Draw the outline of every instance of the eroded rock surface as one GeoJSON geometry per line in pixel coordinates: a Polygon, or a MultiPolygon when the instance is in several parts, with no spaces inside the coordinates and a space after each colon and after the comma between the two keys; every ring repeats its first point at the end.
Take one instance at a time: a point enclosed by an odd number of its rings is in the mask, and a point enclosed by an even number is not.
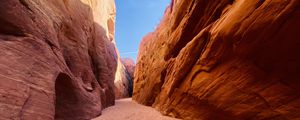
{"type": "Polygon", "coordinates": [[[116,52],[114,38],[115,6],[113,0],[0,0],[0,77],[0,120],[20,119],[25,120],[32,120],[39,119],[43,120],[62,119],[83,120],[92,118],[101,114],[101,109],[114,104],[114,78],[117,67],[118,56],[116,52]]]}
{"type": "Polygon", "coordinates": [[[294,0],[185,0],[173,0],[169,8],[166,10],[164,18],[156,30],[145,37],[141,44],[135,74],[133,99],[145,105],[153,106],[164,114],[179,118],[190,119],[215,120],[263,120],[272,119],[281,120],[300,119],[300,79],[300,38],[299,34],[300,26],[300,0],[294,0]]]}

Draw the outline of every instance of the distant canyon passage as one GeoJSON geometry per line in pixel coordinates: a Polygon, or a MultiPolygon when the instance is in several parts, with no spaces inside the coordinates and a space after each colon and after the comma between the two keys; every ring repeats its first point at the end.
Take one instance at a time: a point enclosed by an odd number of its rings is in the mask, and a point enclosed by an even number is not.
{"type": "Polygon", "coordinates": [[[299,32],[300,28],[300,0],[172,0],[172,4],[165,12],[163,20],[154,32],[148,34],[143,40],[140,47],[135,74],[133,99],[142,104],[154,107],[166,115],[185,119],[220,120],[285,120],[300,119],[300,40],[299,32]]]}

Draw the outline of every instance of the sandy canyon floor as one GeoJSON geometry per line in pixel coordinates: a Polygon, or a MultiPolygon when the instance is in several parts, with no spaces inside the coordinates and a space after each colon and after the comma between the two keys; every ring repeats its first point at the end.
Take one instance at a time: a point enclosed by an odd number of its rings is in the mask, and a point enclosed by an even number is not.
{"type": "Polygon", "coordinates": [[[116,105],[103,110],[102,115],[99,117],[92,120],[180,120],[178,119],[173,118],[165,116],[164,116],[153,108],[141,105],[137,103],[130,98],[125,99],[117,100],[116,101],[116,105]]]}

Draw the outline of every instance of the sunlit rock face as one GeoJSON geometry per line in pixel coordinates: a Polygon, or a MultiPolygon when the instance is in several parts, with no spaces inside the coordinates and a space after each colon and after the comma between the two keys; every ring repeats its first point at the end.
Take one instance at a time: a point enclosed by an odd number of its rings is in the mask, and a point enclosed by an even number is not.
{"type": "Polygon", "coordinates": [[[300,0],[238,0],[234,1],[230,0],[173,0],[171,6],[166,10],[164,18],[156,30],[145,37],[141,44],[135,74],[133,99],[144,105],[153,106],[164,114],[179,118],[190,119],[213,120],[261,120],[272,119],[281,120],[300,119],[300,79],[300,38],[299,34],[300,26],[300,0]]]}
{"type": "Polygon", "coordinates": [[[46,120],[60,119],[83,120],[90,119],[101,114],[101,109],[114,104],[114,80],[118,57],[115,46],[114,37],[115,9],[114,0],[12,0],[0,0],[0,77],[0,120],[10,119],[35,120],[35,119],[46,120]]]}

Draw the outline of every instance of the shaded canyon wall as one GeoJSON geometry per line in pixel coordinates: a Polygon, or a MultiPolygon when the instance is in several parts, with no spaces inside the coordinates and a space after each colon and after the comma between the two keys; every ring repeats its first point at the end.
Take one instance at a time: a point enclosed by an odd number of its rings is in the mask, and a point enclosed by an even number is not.
{"type": "Polygon", "coordinates": [[[300,26],[300,0],[210,0],[173,0],[171,4],[165,12],[164,18],[154,32],[147,34],[141,43],[135,73],[133,99],[142,104],[154,107],[166,115],[187,119],[220,120],[264,120],[268,119],[281,120],[300,119],[300,54],[300,38],[299,34],[300,26]]]}
{"type": "Polygon", "coordinates": [[[101,114],[101,110],[114,104],[115,97],[114,92],[114,80],[119,58],[115,45],[114,36],[115,13],[116,15],[114,0],[0,0],[0,77],[0,120],[17,119],[31,120],[36,119],[48,120],[57,119],[70,119],[75,120],[90,119],[101,114]]]}

